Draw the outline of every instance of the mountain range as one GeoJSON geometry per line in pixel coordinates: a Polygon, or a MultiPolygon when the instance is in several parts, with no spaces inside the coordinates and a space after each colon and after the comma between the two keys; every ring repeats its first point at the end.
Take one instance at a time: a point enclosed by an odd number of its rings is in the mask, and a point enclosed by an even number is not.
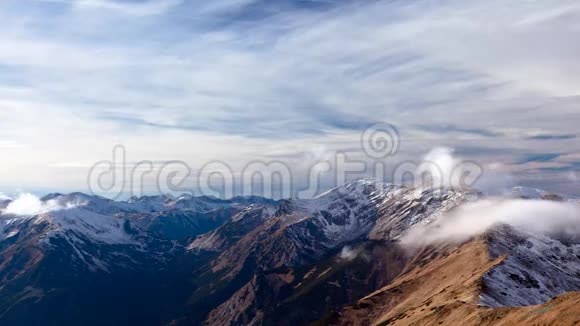
{"type": "MultiPolygon", "coordinates": [[[[460,239],[409,243],[409,235],[420,230],[423,239],[444,229],[440,224],[467,205],[487,197],[476,191],[462,191],[444,188],[424,189],[363,179],[345,184],[311,199],[274,200],[258,197],[235,197],[229,200],[190,196],[148,196],[119,201],[81,193],[51,194],[39,199],[45,209],[31,214],[15,214],[12,206],[16,200],[7,199],[0,202],[0,325],[395,325],[472,325],[555,324],[570,325],[580,322],[580,273],[580,233],[561,229],[544,232],[510,223],[494,223],[483,230],[460,239]]],[[[533,189],[518,187],[500,200],[578,206],[578,200],[533,189]]],[[[539,223],[533,212],[526,223],[539,223]]]]}

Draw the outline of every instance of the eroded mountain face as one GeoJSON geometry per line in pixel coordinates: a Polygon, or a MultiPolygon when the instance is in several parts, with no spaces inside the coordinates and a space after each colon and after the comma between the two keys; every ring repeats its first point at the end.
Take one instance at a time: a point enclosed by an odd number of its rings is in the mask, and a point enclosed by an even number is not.
{"type": "Polygon", "coordinates": [[[42,199],[66,208],[31,216],[2,215],[0,230],[0,323],[24,325],[186,325],[197,324],[220,325],[304,325],[312,322],[363,325],[386,322],[425,324],[432,321],[453,321],[446,314],[462,311],[475,321],[495,313],[498,308],[541,304],[564,292],[580,290],[580,240],[569,236],[532,234],[503,225],[497,225],[482,236],[455,244],[434,244],[417,248],[403,247],[399,240],[408,230],[429,224],[467,201],[476,200],[477,194],[443,189],[422,190],[364,179],[347,184],[312,199],[274,201],[257,197],[241,197],[226,201],[205,197],[182,196],[178,198],[159,196],[134,198],[123,203],[77,193],[68,195],[52,194],[42,199]]]}
{"type": "MultiPolygon", "coordinates": [[[[342,308],[320,322],[325,325],[517,325],[573,325],[580,322],[577,305],[580,301],[580,294],[576,292],[565,293],[540,305],[522,307],[506,306],[490,307],[481,303],[496,295],[507,296],[513,291],[525,288],[535,288],[533,281],[527,280],[518,285],[508,284],[501,288],[489,277],[489,273],[510,277],[511,273],[506,273],[504,265],[510,258],[510,254],[495,257],[490,254],[489,248],[496,245],[497,240],[492,233],[490,237],[484,236],[457,247],[437,248],[437,256],[431,257],[418,266],[411,266],[388,285],[359,300],[353,305],[342,308]]],[[[416,260],[429,255],[431,250],[417,252],[416,260]]],[[[519,269],[516,273],[527,273],[524,269],[519,269]]],[[[538,269],[529,273],[539,272],[538,269]]]]}

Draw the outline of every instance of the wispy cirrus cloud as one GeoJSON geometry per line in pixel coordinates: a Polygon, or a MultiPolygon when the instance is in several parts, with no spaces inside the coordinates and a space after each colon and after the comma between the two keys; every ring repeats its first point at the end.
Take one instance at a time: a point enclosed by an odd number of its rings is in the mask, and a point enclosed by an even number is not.
{"type": "MultiPolygon", "coordinates": [[[[0,16],[6,27],[0,38],[0,122],[6,141],[30,146],[30,150],[9,153],[16,163],[4,162],[4,170],[34,168],[29,181],[68,177],[72,186],[80,176],[56,176],[50,168],[34,160],[38,155],[53,156],[55,161],[76,161],[77,154],[101,160],[117,142],[130,145],[138,158],[201,158],[253,157],[267,146],[300,153],[302,144],[350,148],[358,146],[359,130],[375,122],[393,122],[401,131],[405,154],[417,157],[433,146],[461,147],[477,160],[512,162],[514,171],[530,171],[520,160],[520,154],[569,153],[578,147],[577,122],[580,118],[580,67],[577,62],[580,46],[571,40],[577,36],[580,7],[573,1],[422,1],[401,2],[220,0],[203,3],[173,0],[139,1],[86,0],[72,1],[6,1],[0,4],[0,16]]],[[[11,179],[13,172],[1,176],[11,179]]]]}
{"type": "Polygon", "coordinates": [[[144,16],[159,15],[164,13],[181,3],[183,0],[153,0],[133,1],[111,0],[26,0],[24,1],[69,6],[81,10],[100,10],[111,11],[127,15],[136,16],[144,16]]]}

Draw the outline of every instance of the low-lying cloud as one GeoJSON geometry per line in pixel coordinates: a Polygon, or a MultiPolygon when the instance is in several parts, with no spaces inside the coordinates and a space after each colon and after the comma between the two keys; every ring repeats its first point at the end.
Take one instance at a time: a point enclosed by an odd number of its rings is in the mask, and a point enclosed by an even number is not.
{"type": "Polygon", "coordinates": [[[20,195],[13,201],[9,204],[3,212],[3,214],[8,214],[22,216],[30,216],[44,213],[52,211],[70,208],[75,206],[72,204],[60,205],[57,201],[53,200],[46,201],[42,201],[36,196],[32,194],[26,193],[20,195]]]}
{"type": "Polygon", "coordinates": [[[354,260],[358,255],[359,253],[359,251],[355,250],[351,247],[350,246],[347,246],[343,247],[340,254],[339,253],[339,257],[341,260],[350,261],[354,260]]]}
{"type": "Polygon", "coordinates": [[[506,224],[515,228],[537,234],[557,234],[580,235],[580,205],[569,202],[558,202],[543,200],[496,199],[488,199],[465,204],[446,214],[426,225],[414,228],[400,240],[406,246],[419,246],[437,243],[460,242],[483,233],[499,224],[506,224]]]}

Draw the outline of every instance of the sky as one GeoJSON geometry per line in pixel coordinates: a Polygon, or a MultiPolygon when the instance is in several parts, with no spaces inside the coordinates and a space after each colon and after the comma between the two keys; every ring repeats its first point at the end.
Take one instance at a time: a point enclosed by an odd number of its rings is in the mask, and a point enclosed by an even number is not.
{"type": "MultiPolygon", "coordinates": [[[[227,162],[235,172],[251,161],[279,160],[291,166],[295,175],[304,175],[312,164],[337,152],[360,149],[361,131],[375,123],[388,123],[397,128],[400,137],[399,152],[383,162],[391,167],[404,160],[419,160],[434,147],[449,147],[461,158],[479,163],[487,173],[486,186],[526,185],[579,196],[580,142],[579,138],[580,106],[580,5],[577,0],[404,0],[351,1],[317,0],[221,0],[203,1],[167,0],[6,0],[0,2],[0,106],[0,191],[7,194],[22,192],[87,191],[87,171],[97,162],[110,159],[115,145],[124,145],[128,165],[147,159],[155,165],[174,160],[186,161],[194,171],[215,160],[227,162]]],[[[294,183],[302,184],[307,177],[297,177],[294,183]]]]}

